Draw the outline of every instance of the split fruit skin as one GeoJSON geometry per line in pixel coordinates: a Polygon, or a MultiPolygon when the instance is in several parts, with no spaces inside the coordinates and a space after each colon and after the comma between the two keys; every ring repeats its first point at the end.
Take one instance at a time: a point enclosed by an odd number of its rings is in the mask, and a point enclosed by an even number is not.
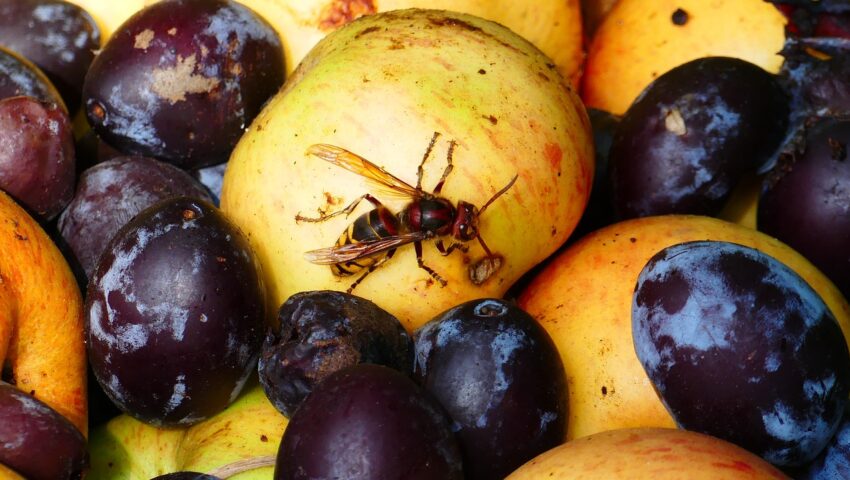
{"type": "Polygon", "coordinates": [[[191,425],[221,411],[234,400],[255,368],[265,328],[264,292],[258,265],[244,235],[212,205],[196,199],[178,197],[158,203],[142,212],[116,234],[103,255],[89,283],[86,306],[86,336],[91,366],[100,385],[119,408],[142,421],[160,426],[191,425]]]}

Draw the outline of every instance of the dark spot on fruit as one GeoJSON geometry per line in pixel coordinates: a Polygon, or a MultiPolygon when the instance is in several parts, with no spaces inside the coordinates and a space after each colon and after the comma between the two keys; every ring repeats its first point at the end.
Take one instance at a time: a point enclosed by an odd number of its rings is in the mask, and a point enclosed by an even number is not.
{"type": "Polygon", "coordinates": [[[268,438],[267,436],[263,434],[260,438],[261,442],[268,442],[268,438]]]}
{"type": "Polygon", "coordinates": [[[490,116],[482,116],[482,118],[484,118],[488,120],[492,125],[496,125],[498,123],[498,119],[494,116],[492,115],[488,115],[490,116]]]}
{"type": "Polygon", "coordinates": [[[483,69],[479,69],[478,72],[479,74],[483,75],[487,73],[485,69],[481,68],[483,69]]]}
{"type": "Polygon", "coordinates": [[[601,388],[601,392],[603,396],[606,396],[608,392],[608,390],[606,386],[602,386],[601,388]]]}
{"type": "Polygon", "coordinates": [[[631,243],[636,243],[637,239],[634,237],[632,237],[629,239],[631,243]]]}
{"type": "Polygon", "coordinates": [[[364,35],[380,30],[380,27],[376,26],[372,26],[365,29],[364,29],[357,34],[356,33],[355,38],[359,38],[364,35]]]}
{"type": "Polygon", "coordinates": [[[89,118],[94,120],[100,123],[105,123],[107,117],[106,112],[102,105],[98,102],[95,101],[89,105],[89,118]]]}
{"type": "Polygon", "coordinates": [[[833,160],[842,161],[846,159],[847,153],[846,144],[830,136],[827,140],[830,148],[831,155],[830,155],[833,160]]]}
{"type": "Polygon", "coordinates": [[[673,12],[671,19],[674,24],[678,26],[682,26],[686,24],[689,18],[688,13],[684,10],[680,8],[673,12]]]}

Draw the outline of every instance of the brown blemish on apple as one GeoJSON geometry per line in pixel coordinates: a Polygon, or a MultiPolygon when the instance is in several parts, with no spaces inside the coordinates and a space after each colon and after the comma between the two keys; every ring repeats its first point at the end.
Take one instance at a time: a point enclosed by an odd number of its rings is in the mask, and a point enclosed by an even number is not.
{"type": "Polygon", "coordinates": [[[547,159],[552,167],[557,170],[560,165],[563,155],[562,150],[558,144],[549,142],[545,144],[544,148],[544,152],[547,159]]]}
{"type": "Polygon", "coordinates": [[[374,26],[373,26],[362,30],[356,34],[354,38],[357,39],[364,35],[380,30],[380,27],[374,26]]]}
{"type": "Polygon", "coordinates": [[[730,469],[742,472],[753,473],[756,471],[748,464],[741,461],[733,461],[731,464],[719,462],[712,463],[713,467],[728,469],[730,469]]]}
{"type": "Polygon", "coordinates": [[[319,29],[326,32],[334,30],[347,23],[361,16],[373,14],[377,11],[375,4],[372,0],[333,0],[323,9],[319,16],[317,23],[319,29]]]}
{"type": "Polygon", "coordinates": [[[134,48],[139,49],[146,50],[150,45],[154,37],[154,32],[150,29],[146,29],[141,32],[135,36],[134,43],[134,48]]]}
{"type": "Polygon", "coordinates": [[[194,73],[197,62],[194,54],[184,58],[178,55],[176,64],[172,67],[154,69],[152,73],[152,89],[154,93],[173,104],[186,100],[186,94],[209,93],[219,85],[220,81],[214,78],[210,78],[194,73]]]}

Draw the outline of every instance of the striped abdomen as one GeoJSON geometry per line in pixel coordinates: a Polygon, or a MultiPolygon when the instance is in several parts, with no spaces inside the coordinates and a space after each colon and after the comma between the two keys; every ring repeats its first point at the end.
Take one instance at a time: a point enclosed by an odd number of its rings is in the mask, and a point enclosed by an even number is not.
{"type": "MultiPolygon", "coordinates": [[[[354,221],[338,239],[337,246],[359,243],[365,241],[376,240],[400,234],[400,224],[398,218],[386,207],[380,206],[363,214],[354,221]]],[[[347,276],[372,265],[387,255],[390,251],[385,251],[378,254],[359,258],[354,260],[331,265],[332,272],[338,276],[347,276]]]]}

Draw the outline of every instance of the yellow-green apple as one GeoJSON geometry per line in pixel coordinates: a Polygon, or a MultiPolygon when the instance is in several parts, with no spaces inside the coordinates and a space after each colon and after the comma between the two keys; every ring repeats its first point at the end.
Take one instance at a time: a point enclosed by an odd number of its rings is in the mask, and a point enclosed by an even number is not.
{"type": "MultiPolygon", "coordinates": [[[[587,202],[594,161],[591,135],[585,109],[544,54],[502,25],[469,15],[435,10],[408,9],[365,16],[335,31],[315,47],[279,94],[269,102],[240,141],[232,155],[223,181],[222,209],[247,234],[265,270],[271,312],[295,292],[321,289],[347,290],[368,268],[349,275],[338,275],[357,268],[350,263],[340,268],[309,262],[306,251],[314,261],[334,261],[338,252],[328,251],[343,235],[358,241],[375,234],[359,230],[345,233],[354,220],[374,207],[366,199],[350,214],[314,221],[371,194],[392,213],[406,212],[397,230],[393,214],[370,219],[380,238],[394,237],[372,260],[387,259],[357,286],[353,293],[371,300],[400,319],[411,330],[450,307],[474,298],[499,297],[523,274],[559,247],[573,230],[587,202]],[[415,189],[420,171],[423,193],[443,184],[440,195],[456,206],[463,200],[477,209],[446,213],[439,219],[409,207],[414,198],[431,198],[415,189]],[[457,241],[469,249],[443,256],[434,245],[437,237],[447,246],[457,241]],[[418,265],[414,240],[422,240],[422,261],[435,275],[418,265]],[[470,267],[484,267],[484,275],[470,277],[470,267]],[[427,225],[444,225],[437,235],[430,234],[427,225]],[[475,239],[478,231],[492,255],[475,239]]],[[[433,203],[421,211],[435,212],[433,203]]],[[[347,250],[355,255],[362,245],[347,250]]],[[[364,267],[373,262],[360,258],[364,267]]]]}
{"type": "MultiPolygon", "coordinates": [[[[283,42],[287,69],[290,73],[315,44],[327,34],[361,15],[411,7],[446,9],[480,16],[503,24],[529,40],[550,56],[561,73],[577,85],[584,57],[582,43],[582,24],[579,0],[512,1],[508,0],[313,0],[303,1],[281,0],[239,0],[264,17],[277,29],[283,42]]],[[[102,37],[106,40],[123,21],[140,9],[157,0],[69,0],[90,12],[100,26],[102,37]]]]}
{"type": "Polygon", "coordinates": [[[92,467],[86,479],[133,480],[147,480],[158,475],[179,471],[193,471],[235,480],[266,480],[272,477],[274,461],[287,421],[268,400],[259,385],[255,383],[224,411],[205,421],[188,428],[159,428],[148,425],[126,415],[118,416],[92,432],[90,443],[92,467]]]}
{"type": "Polygon", "coordinates": [[[745,480],[788,480],[787,476],[761,458],[731,443],[706,435],[684,430],[653,428],[636,428],[605,431],[568,442],[540,455],[527,463],[508,476],[506,480],[532,480],[554,478],[562,480],[575,480],[589,478],[615,478],[635,480],[745,480]]]}
{"type": "Polygon", "coordinates": [[[568,379],[569,420],[567,438],[572,439],[611,429],[635,427],[675,427],[675,422],[658,397],[635,352],[632,334],[632,298],[639,274],[650,258],[663,248],[688,241],[717,240],[736,243],[757,249],[779,260],[800,275],[822,298],[837,320],[846,339],[850,333],[850,306],[832,282],[801,255],[776,239],[749,228],[714,218],[695,216],[657,216],[620,222],[589,234],[553,259],[531,282],[519,298],[519,305],[534,316],[552,337],[561,355],[568,379]]]}

